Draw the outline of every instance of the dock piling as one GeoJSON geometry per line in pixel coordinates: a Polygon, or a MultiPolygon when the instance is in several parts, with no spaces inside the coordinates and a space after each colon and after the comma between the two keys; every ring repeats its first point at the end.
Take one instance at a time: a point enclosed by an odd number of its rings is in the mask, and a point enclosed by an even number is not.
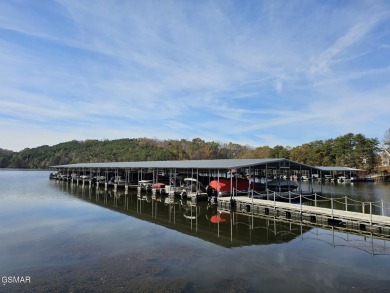
{"type": "Polygon", "coordinates": [[[381,203],[381,215],[384,216],[384,202],[382,198],[381,203]]]}
{"type": "Polygon", "coordinates": [[[372,202],[370,202],[370,225],[372,225],[372,202]]]}
{"type": "Polygon", "coordinates": [[[331,198],[331,210],[332,220],[334,217],[334,205],[333,198],[331,198]]]}

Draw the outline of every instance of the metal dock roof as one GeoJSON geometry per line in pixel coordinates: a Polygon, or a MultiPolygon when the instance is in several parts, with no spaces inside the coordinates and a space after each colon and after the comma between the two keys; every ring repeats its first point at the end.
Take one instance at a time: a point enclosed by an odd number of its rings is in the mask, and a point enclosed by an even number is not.
{"type": "Polygon", "coordinates": [[[97,169],[95,168],[118,169],[152,168],[171,169],[169,168],[188,169],[192,168],[197,169],[225,169],[257,167],[266,167],[264,166],[273,167],[307,170],[314,169],[318,169],[318,168],[282,158],[273,159],[267,158],[269,159],[228,159],[206,160],[201,160],[155,161],[124,162],[87,163],[82,163],[62,165],[51,166],[51,168],[67,168],[71,169],[84,168],[97,169]]]}
{"type": "Polygon", "coordinates": [[[363,169],[359,169],[346,167],[338,166],[317,166],[316,168],[321,170],[322,171],[329,171],[329,172],[333,171],[337,172],[338,171],[364,171],[363,169]]]}

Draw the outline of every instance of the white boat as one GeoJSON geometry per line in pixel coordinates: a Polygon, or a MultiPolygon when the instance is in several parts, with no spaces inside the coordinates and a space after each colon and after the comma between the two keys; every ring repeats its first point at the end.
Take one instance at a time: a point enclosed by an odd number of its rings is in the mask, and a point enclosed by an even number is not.
{"type": "Polygon", "coordinates": [[[184,178],[183,181],[182,187],[189,191],[195,192],[198,191],[204,192],[206,191],[206,187],[200,182],[194,178],[184,178]]]}
{"type": "Polygon", "coordinates": [[[55,180],[59,179],[60,173],[58,172],[52,172],[51,174],[50,172],[49,179],[51,180],[55,180]]]}
{"type": "Polygon", "coordinates": [[[81,175],[80,174],[79,179],[84,180],[90,180],[91,178],[91,176],[89,175],[81,175]]]}
{"type": "Polygon", "coordinates": [[[331,175],[326,175],[325,174],[324,179],[330,181],[333,179],[333,176],[331,175]]]}
{"type": "Polygon", "coordinates": [[[351,181],[351,178],[347,178],[346,176],[339,176],[337,180],[339,182],[344,182],[351,181]]]}
{"type": "Polygon", "coordinates": [[[109,182],[107,183],[110,185],[116,185],[117,187],[121,187],[125,186],[126,182],[122,177],[123,176],[116,176],[112,178],[111,178],[109,182]]]}
{"type": "Polygon", "coordinates": [[[206,192],[206,187],[200,182],[194,178],[184,178],[181,187],[182,190],[180,194],[181,198],[186,198],[207,199],[208,196],[206,192]]]}
{"type": "Polygon", "coordinates": [[[97,183],[98,183],[102,184],[106,182],[106,177],[104,176],[96,176],[92,178],[94,179],[93,180],[97,183]]]}
{"type": "Polygon", "coordinates": [[[142,189],[147,190],[147,191],[152,189],[152,182],[153,184],[152,180],[139,180],[138,182],[138,186],[142,189]]]}

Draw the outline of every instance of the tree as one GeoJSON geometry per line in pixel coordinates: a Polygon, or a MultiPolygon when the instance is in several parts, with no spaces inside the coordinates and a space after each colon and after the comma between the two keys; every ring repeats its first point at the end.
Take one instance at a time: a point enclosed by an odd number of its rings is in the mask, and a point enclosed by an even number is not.
{"type": "MultiPolygon", "coordinates": [[[[213,159],[273,158],[284,158],[315,166],[345,166],[370,170],[377,165],[378,139],[367,138],[363,135],[350,133],[333,139],[315,141],[292,148],[278,145],[273,148],[266,146],[255,147],[233,143],[207,142],[199,138],[175,140],[162,140],[146,138],[129,138],[113,140],[89,140],[79,141],[75,140],[51,146],[45,145],[31,149],[27,148],[19,152],[14,152],[0,149],[0,167],[29,168],[46,168],[53,165],[64,164],[95,162],[163,160],[213,159]]],[[[390,148],[390,129],[386,132],[384,143],[390,148]]]]}
{"type": "Polygon", "coordinates": [[[1,149],[0,147],[0,168],[2,168],[9,167],[11,160],[14,154],[14,152],[9,150],[1,149]]]}
{"type": "Polygon", "coordinates": [[[289,159],[289,152],[285,147],[278,145],[275,146],[275,147],[271,149],[270,153],[270,157],[273,158],[282,158],[289,159]]]}
{"type": "Polygon", "coordinates": [[[230,142],[227,144],[225,143],[220,146],[219,151],[218,157],[222,159],[234,159],[241,158],[244,153],[246,152],[245,147],[235,143],[230,142]]]}
{"type": "Polygon", "coordinates": [[[260,158],[258,159],[268,158],[270,157],[271,149],[269,146],[265,146],[256,148],[255,149],[253,152],[254,158],[260,158]]]}
{"type": "Polygon", "coordinates": [[[390,128],[388,129],[387,129],[384,136],[383,141],[384,148],[390,151],[390,128]]]}

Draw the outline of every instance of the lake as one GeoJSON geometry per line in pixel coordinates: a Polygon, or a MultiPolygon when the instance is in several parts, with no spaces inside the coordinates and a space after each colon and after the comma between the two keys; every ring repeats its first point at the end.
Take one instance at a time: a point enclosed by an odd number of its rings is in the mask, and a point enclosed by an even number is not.
{"type": "MultiPolygon", "coordinates": [[[[65,182],[48,180],[50,171],[0,170],[0,274],[2,278],[0,292],[331,292],[390,292],[390,237],[376,238],[369,234],[346,233],[336,229],[326,229],[303,225],[299,222],[285,222],[272,218],[253,218],[237,214],[234,224],[229,216],[216,218],[216,207],[207,203],[195,203],[146,194],[139,196],[131,190],[127,195],[123,190],[117,191],[91,188],[65,182]]],[[[335,196],[346,196],[360,200],[383,200],[390,203],[390,183],[335,184],[327,183],[314,188],[321,188],[324,195],[335,196]]]]}

